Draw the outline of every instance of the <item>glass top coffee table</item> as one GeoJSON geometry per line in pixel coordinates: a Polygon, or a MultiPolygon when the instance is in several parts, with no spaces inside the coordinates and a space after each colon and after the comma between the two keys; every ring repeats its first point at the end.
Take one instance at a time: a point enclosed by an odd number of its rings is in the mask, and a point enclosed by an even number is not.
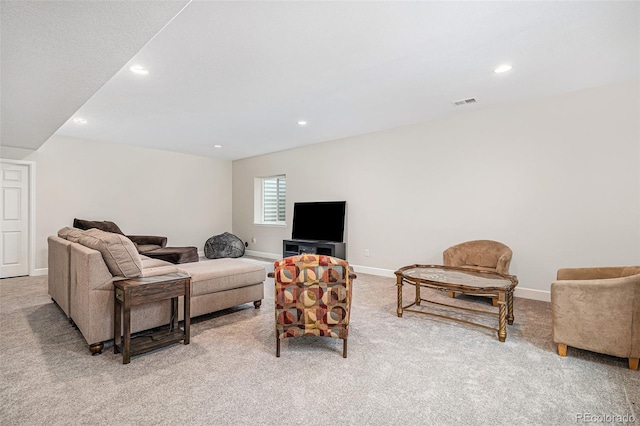
{"type": "Polygon", "coordinates": [[[435,265],[416,265],[404,266],[395,272],[397,280],[397,317],[402,317],[403,311],[414,312],[445,318],[497,331],[500,342],[504,342],[507,336],[506,323],[512,325],[514,320],[513,309],[513,291],[518,284],[517,277],[509,275],[504,275],[491,271],[473,270],[464,268],[435,265]],[[421,287],[429,288],[449,292],[477,295],[497,295],[499,312],[495,312],[466,308],[459,306],[437,302],[421,298],[420,291],[421,287]],[[499,318],[497,329],[486,325],[472,322],[457,318],[413,308],[420,306],[422,301],[442,306],[496,316],[499,318]],[[402,289],[404,284],[415,285],[415,300],[406,306],[402,306],[402,289]]]}

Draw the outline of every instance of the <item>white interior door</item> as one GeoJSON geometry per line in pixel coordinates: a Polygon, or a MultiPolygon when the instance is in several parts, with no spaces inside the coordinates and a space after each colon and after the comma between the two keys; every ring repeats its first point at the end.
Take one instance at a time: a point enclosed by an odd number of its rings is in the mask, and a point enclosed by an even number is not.
{"type": "Polygon", "coordinates": [[[0,199],[0,278],[28,275],[29,271],[28,263],[29,259],[29,169],[27,165],[1,162],[0,175],[1,184],[0,199]]]}

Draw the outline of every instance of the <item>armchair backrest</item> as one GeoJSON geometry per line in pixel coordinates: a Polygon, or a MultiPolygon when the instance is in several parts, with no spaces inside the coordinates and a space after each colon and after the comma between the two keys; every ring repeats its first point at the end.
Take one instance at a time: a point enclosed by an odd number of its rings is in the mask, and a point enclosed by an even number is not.
{"type": "Polygon", "coordinates": [[[512,257],[512,250],[504,244],[496,241],[488,240],[475,240],[461,243],[448,248],[443,253],[444,266],[462,266],[488,268],[495,270],[500,273],[509,275],[509,268],[512,257]]]}
{"type": "Polygon", "coordinates": [[[347,339],[352,293],[352,285],[349,273],[349,264],[345,260],[323,255],[300,255],[286,258],[274,263],[276,333],[280,338],[310,335],[331,337],[343,339],[347,339]]]}

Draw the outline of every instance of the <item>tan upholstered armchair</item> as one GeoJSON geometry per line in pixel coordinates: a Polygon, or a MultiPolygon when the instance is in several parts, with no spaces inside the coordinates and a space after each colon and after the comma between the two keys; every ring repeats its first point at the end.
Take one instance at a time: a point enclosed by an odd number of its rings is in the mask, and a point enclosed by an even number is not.
{"type": "Polygon", "coordinates": [[[613,267],[560,269],[557,273],[557,280],[551,284],[551,301],[553,325],[553,341],[557,343],[559,356],[566,356],[568,346],[628,359],[630,369],[637,370],[640,356],[640,265],[629,267],[613,267]]]}
{"type": "MultiPolygon", "coordinates": [[[[451,266],[462,267],[472,269],[481,269],[494,271],[505,275],[509,275],[509,268],[512,257],[512,250],[504,244],[496,241],[488,240],[475,240],[461,243],[448,248],[443,253],[444,266],[451,266]]],[[[497,298],[492,296],[493,305],[497,307],[497,298]]],[[[455,292],[450,292],[451,298],[455,297],[455,292]]]]}
{"type": "Polygon", "coordinates": [[[274,263],[274,273],[268,275],[275,278],[276,357],[280,357],[280,341],[286,338],[308,336],[324,336],[343,340],[343,357],[347,358],[347,343],[352,293],[352,280],[357,276],[350,272],[349,264],[344,260],[328,256],[307,254],[289,257],[274,263]]]}

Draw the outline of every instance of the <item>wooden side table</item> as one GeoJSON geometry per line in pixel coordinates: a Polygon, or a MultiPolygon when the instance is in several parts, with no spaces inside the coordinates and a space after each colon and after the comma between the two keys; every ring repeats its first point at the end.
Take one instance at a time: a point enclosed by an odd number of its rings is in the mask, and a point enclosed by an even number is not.
{"type": "Polygon", "coordinates": [[[152,277],[136,278],[114,282],[114,353],[123,353],[123,364],[129,364],[131,356],[147,352],[171,344],[183,341],[185,345],[189,344],[190,334],[190,289],[191,279],[189,275],[180,272],[152,277]],[[171,299],[171,316],[168,330],[162,330],[149,335],[140,336],[132,339],[131,334],[130,316],[132,306],[160,301],[171,299]],[[183,296],[184,306],[184,329],[179,328],[178,309],[178,296],[183,296]],[[123,336],[120,334],[123,327],[123,336]]]}

